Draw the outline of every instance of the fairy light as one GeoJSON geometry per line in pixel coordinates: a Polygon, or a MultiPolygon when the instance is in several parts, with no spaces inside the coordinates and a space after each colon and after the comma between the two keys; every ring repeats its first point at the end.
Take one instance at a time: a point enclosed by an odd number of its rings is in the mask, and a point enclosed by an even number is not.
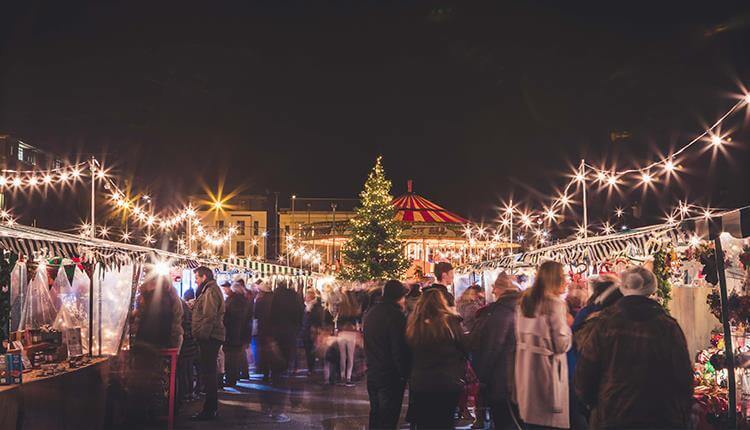
{"type": "Polygon", "coordinates": [[[617,185],[618,181],[617,177],[614,175],[612,175],[607,178],[607,184],[611,187],[613,187],[617,185]]]}
{"type": "Polygon", "coordinates": [[[673,161],[670,159],[671,160],[667,160],[664,165],[664,170],[668,173],[669,173],[673,172],[676,168],[676,167],[673,161]]]}
{"type": "Polygon", "coordinates": [[[691,247],[695,247],[699,246],[701,242],[701,238],[697,235],[695,235],[695,234],[691,236],[689,240],[689,243],[691,247]]]}
{"type": "Polygon", "coordinates": [[[603,183],[604,182],[607,180],[607,176],[604,172],[600,171],[597,174],[597,179],[598,181],[603,183]]]}
{"type": "Polygon", "coordinates": [[[624,214],[624,210],[621,208],[617,208],[615,212],[616,217],[621,218],[622,218],[624,214]]]}
{"type": "Polygon", "coordinates": [[[19,187],[22,185],[22,181],[20,177],[16,177],[12,178],[11,182],[14,187],[19,187]]]}
{"type": "Polygon", "coordinates": [[[653,180],[653,178],[651,174],[647,172],[643,172],[641,175],[641,180],[643,184],[650,184],[653,180]]]}
{"type": "Polygon", "coordinates": [[[710,142],[713,147],[719,147],[723,144],[723,140],[721,136],[716,134],[715,134],[710,137],[710,142]]]}
{"type": "Polygon", "coordinates": [[[47,185],[51,184],[53,180],[53,177],[48,173],[44,175],[42,179],[43,183],[47,185]]]}

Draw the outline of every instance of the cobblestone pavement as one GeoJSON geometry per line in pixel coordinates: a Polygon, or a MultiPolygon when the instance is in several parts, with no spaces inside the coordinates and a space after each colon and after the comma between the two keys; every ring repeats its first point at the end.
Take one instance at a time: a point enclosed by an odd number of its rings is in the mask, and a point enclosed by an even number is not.
{"type": "Polygon", "coordinates": [[[295,376],[287,380],[286,399],[283,405],[283,411],[291,420],[286,423],[277,423],[262,412],[262,396],[275,388],[263,382],[257,376],[248,381],[242,380],[236,388],[230,388],[220,391],[219,398],[220,403],[219,410],[220,417],[216,421],[198,423],[190,422],[187,418],[201,408],[202,400],[189,403],[180,411],[175,428],[180,429],[312,429],[349,430],[366,429],[369,407],[365,381],[357,382],[355,387],[321,385],[321,375],[315,375],[311,378],[295,376]]]}

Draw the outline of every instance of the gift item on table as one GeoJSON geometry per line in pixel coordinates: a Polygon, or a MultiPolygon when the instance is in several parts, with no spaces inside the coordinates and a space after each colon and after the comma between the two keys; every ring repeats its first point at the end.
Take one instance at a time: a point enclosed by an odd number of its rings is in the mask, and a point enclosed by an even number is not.
{"type": "Polygon", "coordinates": [[[22,375],[23,369],[22,365],[21,354],[17,353],[5,354],[0,355],[0,385],[5,385],[22,384],[22,375]]]}

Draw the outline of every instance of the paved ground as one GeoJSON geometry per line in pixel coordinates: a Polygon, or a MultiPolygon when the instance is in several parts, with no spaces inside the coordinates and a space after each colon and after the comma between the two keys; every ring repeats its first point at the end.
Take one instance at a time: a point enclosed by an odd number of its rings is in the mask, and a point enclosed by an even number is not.
{"type": "Polygon", "coordinates": [[[278,424],[262,413],[261,396],[263,392],[273,388],[256,377],[249,381],[241,381],[237,389],[226,389],[220,392],[220,418],[213,422],[201,423],[190,422],[186,417],[199,410],[202,400],[187,404],[177,419],[176,428],[181,429],[312,429],[349,430],[366,429],[369,410],[365,381],[357,383],[355,387],[333,386],[322,386],[320,374],[309,379],[305,377],[294,377],[290,379],[287,399],[284,403],[284,411],[291,419],[289,423],[278,424]]]}

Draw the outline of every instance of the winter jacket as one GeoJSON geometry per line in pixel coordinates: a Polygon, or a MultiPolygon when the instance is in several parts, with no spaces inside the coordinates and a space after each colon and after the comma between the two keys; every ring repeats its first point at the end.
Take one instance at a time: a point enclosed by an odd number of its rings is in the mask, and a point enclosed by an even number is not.
{"type": "Polygon", "coordinates": [[[132,328],[135,335],[134,343],[158,349],[169,348],[181,348],[183,335],[182,322],[182,305],[176,292],[171,296],[158,296],[152,291],[140,294],[132,328]]]}
{"type": "Polygon", "coordinates": [[[626,296],[602,312],[596,320],[588,321],[576,336],[580,353],[575,374],[576,393],[582,401],[592,407],[591,428],[603,429],[626,428],[687,428],[690,412],[693,390],[693,372],[684,334],[676,321],[667,314],[657,302],[642,296],[626,296]]]}
{"type": "Polygon", "coordinates": [[[255,297],[253,309],[253,318],[256,323],[257,330],[256,335],[262,337],[271,335],[271,324],[270,320],[271,310],[271,306],[273,299],[273,292],[260,291],[255,297]]]}
{"type": "Polygon", "coordinates": [[[273,294],[273,299],[270,306],[270,314],[269,316],[271,335],[278,340],[297,336],[300,332],[304,311],[304,304],[301,296],[295,290],[288,288],[277,288],[273,294]]]}
{"type": "Polygon", "coordinates": [[[432,289],[436,289],[440,291],[444,296],[450,307],[455,307],[455,300],[454,295],[450,293],[445,285],[435,283],[427,287],[423,288],[423,293],[427,291],[432,289]]]}
{"type": "Polygon", "coordinates": [[[390,384],[405,380],[409,374],[409,351],[405,339],[406,319],[401,309],[397,304],[389,302],[375,304],[365,315],[363,324],[364,342],[367,370],[367,378],[369,383],[383,385],[390,384]]]}
{"type": "Polygon", "coordinates": [[[509,399],[514,399],[513,393],[515,352],[516,348],[515,325],[516,306],[521,293],[517,291],[507,291],[499,297],[497,301],[480,310],[476,318],[476,328],[482,331],[471,335],[479,335],[479,348],[473,352],[473,367],[484,389],[484,393],[489,396],[488,402],[497,404],[509,399]]]}
{"type": "Polygon", "coordinates": [[[225,304],[225,313],[223,319],[226,331],[225,347],[236,348],[240,347],[247,342],[246,336],[248,336],[248,325],[249,303],[243,294],[232,292],[227,298],[225,304]]]}
{"type": "Polygon", "coordinates": [[[475,300],[471,301],[459,301],[457,306],[457,310],[459,314],[462,318],[462,326],[465,332],[469,332],[473,324],[478,310],[484,307],[484,303],[479,300],[475,300]]]}
{"type": "Polygon", "coordinates": [[[179,359],[184,360],[192,360],[198,355],[198,347],[192,334],[192,312],[185,301],[181,301],[183,313],[182,316],[183,342],[179,354],[179,359]]]}
{"type": "Polygon", "coordinates": [[[306,340],[311,341],[315,335],[316,331],[322,328],[326,321],[326,312],[323,307],[320,299],[316,298],[313,304],[311,305],[309,310],[306,309],[303,317],[302,330],[303,336],[306,340]]]}
{"type": "Polygon", "coordinates": [[[225,310],[225,305],[223,295],[218,286],[214,280],[210,280],[200,287],[193,306],[192,324],[193,336],[197,342],[201,342],[213,339],[224,343],[225,337],[225,327],[223,321],[225,310]]]}
{"type": "Polygon", "coordinates": [[[410,390],[417,392],[455,392],[463,390],[465,381],[467,349],[464,336],[460,325],[460,317],[456,316],[449,320],[451,336],[438,342],[427,345],[419,345],[411,348],[411,357],[410,390]]]}
{"type": "Polygon", "coordinates": [[[567,307],[564,301],[557,297],[545,297],[532,318],[526,317],[519,307],[516,311],[516,343],[515,366],[515,385],[520,415],[524,422],[535,425],[562,428],[569,428],[569,390],[566,353],[572,345],[571,329],[567,324],[567,307]]]}

